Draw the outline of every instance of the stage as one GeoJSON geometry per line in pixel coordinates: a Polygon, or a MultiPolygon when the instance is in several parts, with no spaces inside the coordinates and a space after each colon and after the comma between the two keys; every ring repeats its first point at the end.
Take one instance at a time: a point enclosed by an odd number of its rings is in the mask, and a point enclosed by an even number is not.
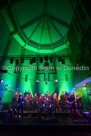
{"type": "Polygon", "coordinates": [[[55,125],[53,126],[58,125],[91,125],[91,115],[90,117],[91,112],[90,111],[88,112],[84,111],[80,111],[80,115],[78,114],[77,113],[76,117],[70,115],[70,111],[69,110],[63,111],[56,111],[56,112],[54,111],[50,113],[51,112],[41,112],[37,110],[24,110],[23,113],[23,117],[22,119],[22,115],[21,111],[18,118],[17,114],[18,116],[18,111],[16,111],[16,114],[11,116],[11,118],[7,118],[7,112],[5,113],[4,111],[0,112],[0,125],[55,125]]]}

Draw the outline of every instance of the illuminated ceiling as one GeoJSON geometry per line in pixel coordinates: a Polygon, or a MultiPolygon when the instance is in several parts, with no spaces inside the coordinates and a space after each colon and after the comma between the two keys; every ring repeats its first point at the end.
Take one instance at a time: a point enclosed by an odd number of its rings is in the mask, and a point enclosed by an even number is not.
{"type": "Polygon", "coordinates": [[[53,53],[61,50],[67,48],[66,41],[67,43],[67,33],[72,20],[73,12],[69,0],[26,0],[16,0],[14,1],[10,0],[11,4],[8,3],[8,6],[4,7],[2,5],[2,13],[10,30],[12,36],[25,48],[33,51],[39,53],[47,53],[45,52],[53,53]]]}

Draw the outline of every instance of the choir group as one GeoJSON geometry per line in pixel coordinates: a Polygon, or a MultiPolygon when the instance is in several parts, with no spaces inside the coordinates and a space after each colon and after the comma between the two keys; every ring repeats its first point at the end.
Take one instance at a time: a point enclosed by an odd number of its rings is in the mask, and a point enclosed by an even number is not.
{"type": "Polygon", "coordinates": [[[70,109],[72,115],[72,111],[74,111],[75,116],[76,114],[76,109],[80,109],[82,105],[81,98],[81,96],[80,98],[77,92],[76,94],[76,98],[74,94],[75,93],[69,93],[69,94],[64,92],[63,91],[61,95],[59,99],[58,97],[58,94],[57,93],[53,93],[53,95],[50,95],[47,91],[45,95],[43,94],[40,96],[39,94],[35,93],[33,97],[32,96],[30,93],[26,92],[25,92],[23,97],[22,93],[19,94],[19,96],[16,92],[12,100],[12,107],[13,111],[16,111],[17,110],[19,114],[21,109],[22,114],[24,109],[27,110],[37,110],[35,109],[40,110],[47,109],[52,110],[56,110],[60,109],[65,110],[67,106],[68,105],[69,105],[69,109],[70,109]]]}

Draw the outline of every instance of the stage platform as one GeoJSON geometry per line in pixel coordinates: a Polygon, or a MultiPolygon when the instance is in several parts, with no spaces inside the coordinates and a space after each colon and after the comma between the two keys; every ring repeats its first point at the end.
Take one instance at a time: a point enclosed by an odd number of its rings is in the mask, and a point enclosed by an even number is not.
{"type": "Polygon", "coordinates": [[[56,126],[55,125],[59,126],[62,125],[60,126],[65,125],[91,125],[91,117],[88,117],[88,113],[90,112],[86,112],[86,115],[84,112],[80,114],[82,115],[80,116],[78,116],[75,118],[71,116],[70,115],[69,109],[68,111],[59,111],[55,112],[57,113],[53,112],[51,114],[49,113],[41,112],[41,115],[40,112],[37,110],[24,110],[23,113],[23,119],[20,112],[20,115],[18,119],[17,117],[18,113],[16,111],[16,116],[11,118],[12,119],[7,119],[7,115],[3,110],[0,114],[0,125],[52,125],[56,126]]]}

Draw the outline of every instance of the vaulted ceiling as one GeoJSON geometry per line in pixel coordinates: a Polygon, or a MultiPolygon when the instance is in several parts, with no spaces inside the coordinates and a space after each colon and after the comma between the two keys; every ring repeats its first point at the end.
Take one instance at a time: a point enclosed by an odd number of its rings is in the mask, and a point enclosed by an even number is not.
{"type": "Polygon", "coordinates": [[[67,48],[66,41],[67,43],[67,33],[69,29],[69,25],[70,26],[73,14],[74,14],[70,3],[70,0],[10,0],[6,3],[4,2],[0,7],[2,11],[2,13],[5,19],[11,33],[11,37],[12,35],[23,47],[33,51],[42,53],[43,50],[48,51],[51,53],[67,48]]]}

